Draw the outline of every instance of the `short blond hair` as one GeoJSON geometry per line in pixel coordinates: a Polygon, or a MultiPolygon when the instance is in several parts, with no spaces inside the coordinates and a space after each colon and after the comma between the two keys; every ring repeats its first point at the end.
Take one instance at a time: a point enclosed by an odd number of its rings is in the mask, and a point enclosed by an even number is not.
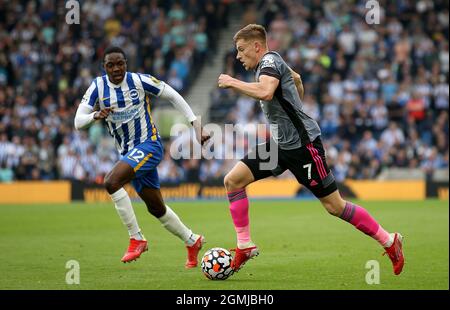
{"type": "Polygon", "coordinates": [[[251,40],[260,40],[265,46],[266,42],[267,33],[265,29],[262,25],[254,24],[250,24],[241,29],[234,35],[233,39],[236,44],[237,40],[242,39],[246,41],[251,40]]]}

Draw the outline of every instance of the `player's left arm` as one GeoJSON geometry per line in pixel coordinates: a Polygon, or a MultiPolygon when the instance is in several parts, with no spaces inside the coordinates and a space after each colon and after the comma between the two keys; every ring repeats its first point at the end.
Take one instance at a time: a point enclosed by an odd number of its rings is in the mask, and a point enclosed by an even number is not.
{"type": "Polygon", "coordinates": [[[182,96],[174,89],[169,85],[165,83],[164,87],[159,96],[160,98],[165,99],[172,103],[173,106],[186,117],[189,122],[193,122],[197,119],[192,110],[188,104],[182,96]]]}
{"type": "Polygon", "coordinates": [[[301,100],[303,100],[304,96],[304,89],[302,81],[300,74],[299,74],[290,68],[289,69],[290,71],[294,81],[296,87],[301,100]]]}
{"type": "Polygon", "coordinates": [[[231,88],[237,90],[237,91],[253,98],[261,100],[268,101],[272,99],[277,88],[279,84],[279,80],[275,77],[263,74],[259,76],[259,81],[251,83],[241,81],[230,76],[225,74],[220,74],[218,81],[218,86],[221,88],[231,88]]]}
{"type": "Polygon", "coordinates": [[[146,74],[138,74],[144,90],[145,92],[157,97],[165,99],[172,103],[176,109],[182,113],[191,123],[196,120],[196,117],[188,104],[184,99],[178,92],[165,82],[161,81],[150,75],[146,74]]]}
{"type": "Polygon", "coordinates": [[[191,123],[194,128],[198,142],[203,145],[210,137],[210,135],[205,133],[202,128],[200,122],[194,114],[188,103],[185,100],[178,92],[169,85],[165,84],[163,89],[160,94],[159,97],[167,100],[171,102],[177,110],[181,112],[187,119],[191,123]]]}

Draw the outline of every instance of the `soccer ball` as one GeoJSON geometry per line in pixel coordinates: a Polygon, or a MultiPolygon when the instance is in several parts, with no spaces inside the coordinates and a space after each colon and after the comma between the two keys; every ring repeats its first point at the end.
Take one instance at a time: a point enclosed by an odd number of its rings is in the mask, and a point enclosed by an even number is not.
{"type": "Polygon", "coordinates": [[[208,278],[212,280],[224,280],[233,274],[233,270],[231,266],[232,257],[229,251],[223,248],[215,247],[217,248],[212,248],[205,252],[203,256],[201,266],[203,274],[208,278]]]}

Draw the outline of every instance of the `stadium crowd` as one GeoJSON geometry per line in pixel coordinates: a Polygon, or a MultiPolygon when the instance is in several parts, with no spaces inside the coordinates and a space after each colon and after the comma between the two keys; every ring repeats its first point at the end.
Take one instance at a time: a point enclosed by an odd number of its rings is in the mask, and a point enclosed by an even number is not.
{"type": "Polygon", "coordinates": [[[73,127],[74,114],[82,96],[94,77],[101,72],[103,50],[110,45],[120,45],[128,57],[128,71],[150,73],[167,82],[182,94],[186,91],[208,57],[216,48],[220,26],[226,26],[228,1],[204,0],[171,1],[115,0],[91,0],[79,1],[81,10],[80,24],[66,24],[66,14],[70,13],[64,1],[39,0],[23,1],[18,0],[6,1],[0,0],[0,181],[25,180],[76,179],[99,183],[118,158],[115,148],[101,124],[96,124],[87,132],[76,132],[73,127]]]}
{"type": "MultiPolygon", "coordinates": [[[[303,1],[301,6],[294,0],[247,2],[242,18],[242,24],[257,23],[264,24],[269,34],[269,48],[278,51],[295,71],[301,74],[306,92],[303,102],[305,112],[318,121],[321,127],[329,163],[337,180],[374,178],[386,167],[406,167],[423,169],[430,176],[435,169],[449,167],[448,127],[449,77],[448,32],[448,1],[378,1],[382,12],[380,24],[368,25],[365,21],[365,1],[303,1]]],[[[100,183],[118,157],[112,141],[98,122],[86,132],[73,131],[74,113],[82,95],[91,81],[100,71],[102,51],[110,44],[120,45],[128,55],[130,71],[147,72],[167,82],[182,93],[186,91],[207,57],[214,52],[220,27],[226,27],[226,1],[141,1],[85,0],[82,5],[82,21],[79,26],[64,24],[64,7],[56,6],[54,1],[15,1],[0,6],[0,181],[43,179],[74,179],[100,183]]],[[[258,102],[229,90],[215,89],[211,95],[210,122],[241,124],[248,135],[254,133],[254,124],[266,124],[258,102]]],[[[171,141],[167,141],[165,156],[158,169],[161,182],[207,181],[220,179],[233,165],[235,160],[175,160],[170,155],[171,141]]],[[[224,72],[251,81],[254,73],[245,71],[236,60],[233,47],[224,60],[224,72]]],[[[233,149],[233,139],[224,139],[223,149],[233,149]]]]}
{"type": "MultiPolygon", "coordinates": [[[[246,23],[261,23],[267,28],[269,37],[269,49],[278,51],[293,69],[301,74],[305,88],[304,111],[318,122],[321,128],[330,167],[338,181],[346,179],[374,179],[385,167],[406,167],[423,169],[428,177],[435,169],[447,168],[449,164],[448,125],[449,91],[449,66],[448,33],[449,18],[448,1],[379,1],[381,12],[380,24],[370,25],[366,23],[366,1],[306,1],[305,6],[290,0],[276,1],[268,0],[249,8],[246,23]]],[[[259,103],[228,90],[218,89],[213,92],[210,112],[213,122],[219,122],[224,119],[230,123],[248,124],[265,122],[259,103]]],[[[254,80],[253,72],[246,72],[235,58],[236,51],[230,50],[225,59],[224,72],[250,81],[254,80]]]]}

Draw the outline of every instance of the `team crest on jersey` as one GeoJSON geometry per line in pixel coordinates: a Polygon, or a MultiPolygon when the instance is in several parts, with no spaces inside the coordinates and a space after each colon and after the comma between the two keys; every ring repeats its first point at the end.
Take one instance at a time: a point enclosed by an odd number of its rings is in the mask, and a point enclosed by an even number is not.
{"type": "Polygon", "coordinates": [[[271,68],[276,68],[275,61],[273,57],[274,56],[269,55],[264,57],[261,63],[261,69],[264,68],[270,67],[271,68]]]}
{"type": "Polygon", "coordinates": [[[139,98],[139,94],[137,90],[136,89],[132,89],[131,91],[130,89],[129,95],[132,100],[140,99],[139,98]]]}

